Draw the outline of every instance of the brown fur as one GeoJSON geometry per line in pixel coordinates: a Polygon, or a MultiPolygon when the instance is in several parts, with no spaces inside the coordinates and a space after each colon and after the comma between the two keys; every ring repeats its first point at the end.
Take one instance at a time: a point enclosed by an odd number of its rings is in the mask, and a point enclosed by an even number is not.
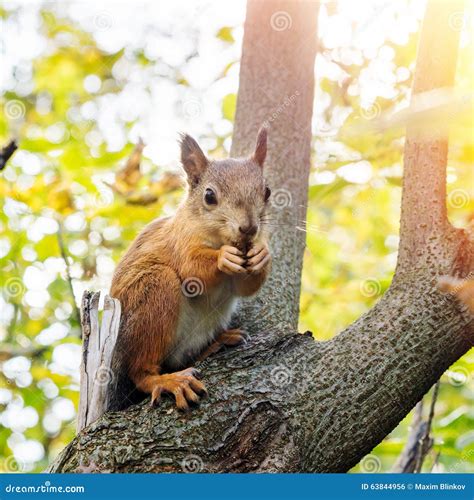
{"type": "MultiPolygon", "coordinates": [[[[438,286],[441,291],[448,293],[456,297],[462,304],[466,306],[470,313],[474,314],[474,279],[459,279],[451,277],[442,277],[439,281],[438,286]]],[[[471,277],[472,273],[468,276],[471,277]]]]}
{"type": "Polygon", "coordinates": [[[202,361],[211,355],[219,351],[222,347],[227,346],[235,346],[246,342],[247,338],[245,332],[239,329],[230,329],[224,331],[218,335],[216,339],[197,359],[198,361],[202,361]]]}
{"type": "MultiPolygon", "coordinates": [[[[259,135],[255,154],[249,159],[208,161],[194,140],[187,136],[182,138],[182,163],[188,175],[189,189],[187,196],[174,217],[156,220],[147,226],[135,240],[118,265],[112,281],[111,295],[120,300],[122,307],[122,321],[113,358],[113,367],[116,383],[109,395],[109,409],[122,409],[134,401],[128,392],[135,388],[143,393],[152,395],[152,402],[157,402],[162,392],[173,393],[178,408],[187,409],[187,402],[198,402],[198,394],[205,392],[203,384],[195,379],[193,368],[163,375],[167,359],[174,344],[183,308],[183,300],[195,305],[199,299],[183,297],[183,281],[192,279],[203,285],[202,296],[207,297],[221,285],[227,285],[235,297],[255,294],[266,279],[269,265],[255,271],[240,266],[239,272],[231,273],[224,269],[225,245],[238,248],[244,253],[256,245],[265,246],[266,238],[264,218],[265,210],[265,185],[262,173],[262,166],[266,151],[266,131],[264,136],[259,135]],[[206,190],[212,188],[219,202],[209,207],[204,201],[206,190]],[[250,238],[238,229],[249,224],[256,224],[259,232],[250,238]],[[118,388],[125,375],[132,383],[125,389],[118,388]]],[[[221,338],[220,345],[237,340],[234,331],[221,338]]],[[[222,329],[209,334],[222,334],[222,329]]]]}

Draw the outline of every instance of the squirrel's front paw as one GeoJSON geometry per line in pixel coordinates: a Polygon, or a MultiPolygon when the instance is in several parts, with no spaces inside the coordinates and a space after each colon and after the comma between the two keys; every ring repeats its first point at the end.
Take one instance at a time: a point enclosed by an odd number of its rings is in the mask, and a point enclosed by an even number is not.
{"type": "Polygon", "coordinates": [[[250,249],[247,255],[246,269],[251,273],[257,273],[263,270],[271,261],[271,256],[268,247],[265,243],[257,243],[250,249]]]}
{"type": "Polygon", "coordinates": [[[230,275],[241,274],[246,273],[246,269],[243,266],[245,260],[241,251],[237,248],[228,245],[224,245],[219,249],[217,265],[218,269],[226,274],[230,275]]]}

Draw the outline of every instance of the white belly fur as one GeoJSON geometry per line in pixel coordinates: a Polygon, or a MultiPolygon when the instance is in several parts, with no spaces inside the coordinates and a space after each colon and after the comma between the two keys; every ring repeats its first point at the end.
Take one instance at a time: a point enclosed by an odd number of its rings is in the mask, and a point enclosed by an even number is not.
{"type": "Polygon", "coordinates": [[[222,284],[215,288],[211,293],[189,298],[183,295],[181,303],[175,343],[166,360],[166,366],[170,369],[183,368],[185,363],[195,359],[214,338],[216,333],[228,326],[238,304],[238,298],[233,294],[231,280],[225,280],[222,284]]]}

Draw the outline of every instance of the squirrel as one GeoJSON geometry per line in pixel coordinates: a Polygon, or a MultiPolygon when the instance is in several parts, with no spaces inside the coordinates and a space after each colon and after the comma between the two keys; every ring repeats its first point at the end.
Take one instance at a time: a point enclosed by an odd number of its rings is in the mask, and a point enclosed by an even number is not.
{"type": "Polygon", "coordinates": [[[467,277],[462,279],[446,276],[441,277],[438,281],[438,289],[444,293],[449,294],[457,298],[467,309],[472,314],[474,314],[474,279],[472,279],[473,273],[471,272],[467,277]]]}
{"type": "Polygon", "coordinates": [[[199,373],[192,365],[225,346],[233,346],[247,341],[247,334],[239,329],[229,329],[230,321],[238,305],[239,298],[254,295],[266,280],[272,264],[268,246],[267,208],[271,192],[264,179],[263,168],[267,151],[267,129],[262,127],[258,132],[254,153],[248,158],[209,160],[194,139],[185,133],[181,137],[181,162],[187,177],[187,194],[174,216],[153,220],[137,237],[120,261],[113,276],[110,294],[121,302],[122,316],[111,365],[113,376],[107,392],[107,411],[122,410],[151,394],[151,406],[159,404],[161,394],[166,393],[173,395],[178,409],[185,411],[207,393],[199,373]]]}

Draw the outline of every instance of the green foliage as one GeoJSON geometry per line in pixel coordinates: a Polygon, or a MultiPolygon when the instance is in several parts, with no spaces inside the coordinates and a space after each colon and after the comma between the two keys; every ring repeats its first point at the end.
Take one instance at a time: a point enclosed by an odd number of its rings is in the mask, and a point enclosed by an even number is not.
{"type": "Polygon", "coordinates": [[[216,35],[217,37],[223,41],[231,43],[235,42],[235,40],[232,33],[232,28],[227,26],[221,28],[216,35]]]}
{"type": "Polygon", "coordinates": [[[224,97],[222,104],[222,113],[224,117],[225,118],[230,121],[233,121],[234,119],[236,107],[236,102],[237,98],[236,94],[229,94],[224,97]]]}

